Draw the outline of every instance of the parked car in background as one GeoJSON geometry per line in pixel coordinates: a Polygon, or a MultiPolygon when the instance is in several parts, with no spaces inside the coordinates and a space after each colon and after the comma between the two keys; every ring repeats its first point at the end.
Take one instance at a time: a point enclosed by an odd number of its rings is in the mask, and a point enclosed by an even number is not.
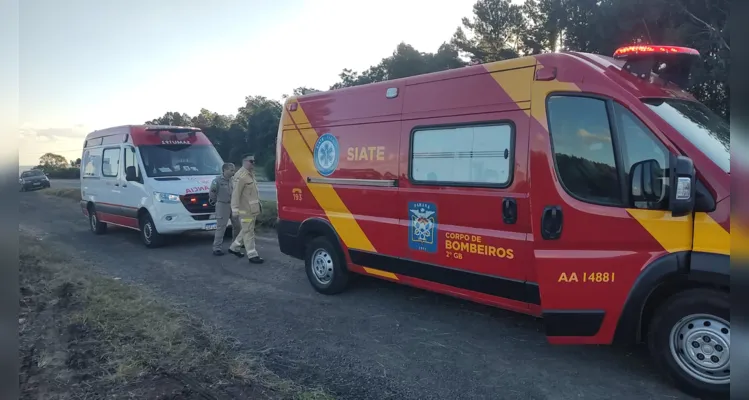
{"type": "Polygon", "coordinates": [[[20,187],[20,191],[26,191],[35,189],[48,188],[50,187],[50,180],[43,171],[39,170],[30,170],[28,171],[24,171],[20,176],[19,181],[20,187]]]}

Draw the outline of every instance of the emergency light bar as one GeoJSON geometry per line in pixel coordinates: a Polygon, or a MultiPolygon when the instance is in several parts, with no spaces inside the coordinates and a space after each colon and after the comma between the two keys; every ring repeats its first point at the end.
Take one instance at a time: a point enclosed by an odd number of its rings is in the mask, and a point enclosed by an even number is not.
{"type": "Polygon", "coordinates": [[[618,48],[612,56],[616,59],[626,60],[623,69],[642,79],[648,79],[653,72],[666,82],[672,82],[682,88],[688,86],[691,67],[694,60],[700,58],[700,53],[696,50],[691,48],[676,46],[648,45],[632,45],[618,48]]]}
{"type": "Polygon", "coordinates": [[[641,55],[664,54],[686,54],[698,56],[700,55],[697,50],[690,48],[674,46],[664,46],[642,45],[635,45],[631,46],[619,47],[612,56],[617,59],[625,59],[630,58],[633,56],[641,55]]]}
{"type": "Polygon", "coordinates": [[[167,131],[171,133],[194,133],[202,130],[200,128],[190,127],[186,127],[164,126],[157,126],[155,127],[151,127],[145,128],[145,130],[157,133],[163,131],[167,131]]]}

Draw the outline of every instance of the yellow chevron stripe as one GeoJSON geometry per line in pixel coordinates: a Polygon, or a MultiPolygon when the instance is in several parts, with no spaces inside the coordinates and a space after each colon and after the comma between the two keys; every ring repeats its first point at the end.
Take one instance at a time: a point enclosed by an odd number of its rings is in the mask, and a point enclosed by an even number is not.
{"type": "Polygon", "coordinates": [[[731,255],[731,235],[725,229],[706,213],[702,212],[695,213],[694,224],[694,237],[693,250],[695,251],[727,255],[731,255]]]}
{"type": "MultiPolygon", "coordinates": [[[[312,150],[317,139],[317,133],[311,128],[304,128],[300,129],[287,127],[283,132],[282,144],[292,162],[296,167],[310,192],[323,210],[336,231],[348,248],[376,252],[376,250],[353,216],[335,190],[330,184],[306,183],[306,177],[321,178],[314,166],[312,150]]],[[[309,121],[300,104],[296,111],[290,112],[285,109],[284,114],[288,112],[297,125],[309,126],[309,121]]]]}
{"type": "Polygon", "coordinates": [[[671,253],[682,251],[688,251],[692,249],[692,227],[691,216],[673,217],[669,211],[634,209],[625,210],[667,251],[671,253]]]}

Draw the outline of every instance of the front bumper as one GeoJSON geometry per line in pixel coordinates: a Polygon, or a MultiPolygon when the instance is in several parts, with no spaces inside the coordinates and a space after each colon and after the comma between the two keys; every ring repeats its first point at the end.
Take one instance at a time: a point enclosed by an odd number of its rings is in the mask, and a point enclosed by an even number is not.
{"type": "MultiPolygon", "coordinates": [[[[217,221],[215,217],[215,213],[204,213],[196,214],[190,213],[181,203],[159,203],[153,205],[149,212],[154,222],[159,233],[166,234],[178,234],[193,231],[213,231],[216,229],[217,221]]],[[[228,226],[232,225],[230,221],[226,225],[228,226]]]]}
{"type": "Polygon", "coordinates": [[[304,259],[304,244],[301,237],[299,236],[300,222],[282,220],[278,219],[276,226],[277,234],[280,251],[284,254],[299,259],[304,259]]]}
{"type": "Polygon", "coordinates": [[[40,181],[36,182],[26,182],[20,185],[26,190],[30,189],[34,189],[49,188],[50,186],[50,182],[48,181],[40,181]]]}

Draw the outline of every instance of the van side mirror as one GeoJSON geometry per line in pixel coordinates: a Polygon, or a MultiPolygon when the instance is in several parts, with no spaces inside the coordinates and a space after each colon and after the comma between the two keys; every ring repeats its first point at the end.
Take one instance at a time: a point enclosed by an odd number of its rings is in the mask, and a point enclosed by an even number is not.
{"type": "Polygon", "coordinates": [[[696,177],[696,173],[693,161],[689,157],[671,155],[670,185],[669,204],[674,217],[684,216],[692,213],[695,207],[696,177]]]}
{"type": "Polygon", "coordinates": [[[638,162],[633,165],[630,171],[630,195],[634,203],[643,202],[651,203],[661,201],[664,197],[664,180],[663,171],[657,160],[651,159],[638,162]]]}
{"type": "Polygon", "coordinates": [[[136,170],[134,166],[128,166],[130,167],[126,167],[126,181],[139,181],[138,176],[137,178],[136,170]]]}

